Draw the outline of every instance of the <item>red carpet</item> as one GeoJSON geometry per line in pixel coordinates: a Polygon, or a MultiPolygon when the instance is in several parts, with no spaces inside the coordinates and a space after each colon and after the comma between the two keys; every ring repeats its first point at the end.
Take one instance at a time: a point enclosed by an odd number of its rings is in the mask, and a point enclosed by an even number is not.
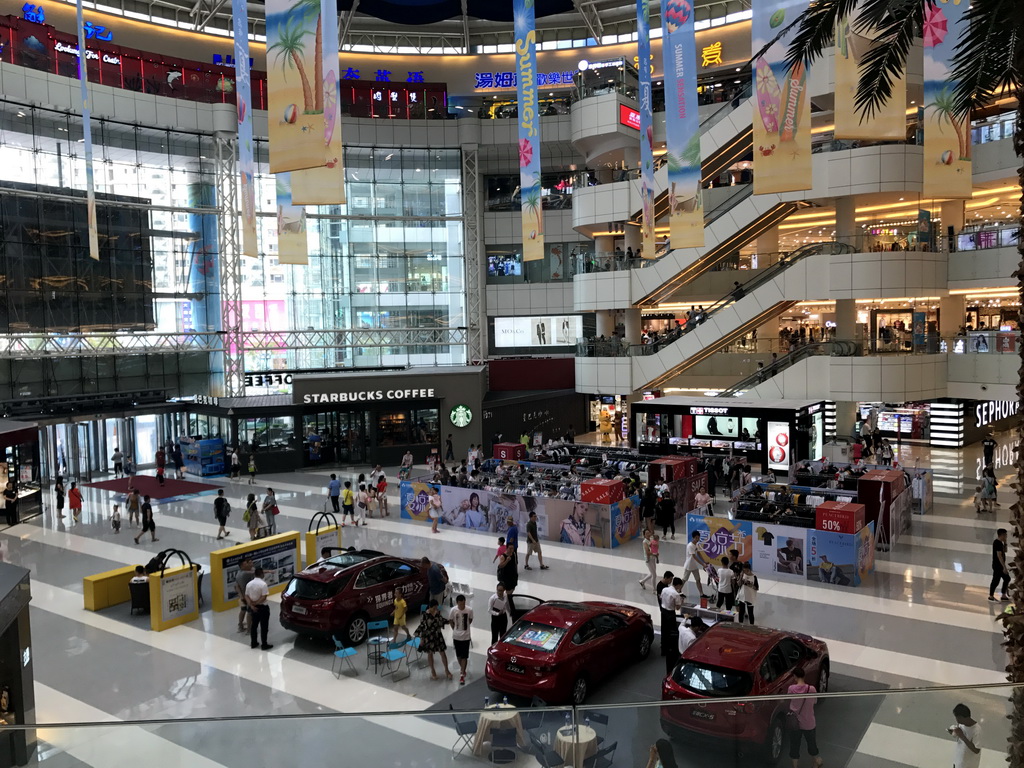
{"type": "MultiPolygon", "coordinates": [[[[157,500],[161,500],[169,498],[197,494],[208,491],[215,490],[219,487],[203,483],[165,478],[164,485],[160,485],[155,476],[145,475],[136,475],[133,480],[134,487],[143,495],[148,495],[157,500]]],[[[129,478],[124,478],[116,479],[87,484],[87,487],[96,488],[116,493],[127,494],[129,489],[129,478]]]]}

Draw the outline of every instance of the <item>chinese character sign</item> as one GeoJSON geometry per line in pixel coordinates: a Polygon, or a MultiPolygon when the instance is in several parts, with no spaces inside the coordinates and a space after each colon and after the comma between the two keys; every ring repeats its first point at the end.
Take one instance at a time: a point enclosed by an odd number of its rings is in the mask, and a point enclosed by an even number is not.
{"type": "Polygon", "coordinates": [[[542,260],[545,254],[544,245],[540,159],[540,129],[538,92],[536,78],[536,36],[534,0],[513,0],[515,48],[518,77],[517,89],[518,109],[518,125],[523,254],[524,261],[542,260]]]}
{"type": "Polygon", "coordinates": [[[233,20],[236,104],[238,129],[238,155],[242,219],[241,224],[242,254],[254,258],[258,257],[258,247],[254,171],[255,167],[253,138],[250,67],[249,63],[248,17],[246,0],[233,0],[233,20]]]}
{"type": "MultiPolygon", "coordinates": [[[[704,226],[701,191],[701,162],[700,129],[697,100],[696,53],[693,6],[690,0],[662,0],[661,14],[663,33],[663,57],[666,109],[666,151],[670,225],[670,241],[673,248],[702,246],[704,242],[704,226]]],[[[717,57],[721,61],[721,44],[717,42],[717,57]]],[[[702,61],[708,61],[708,48],[702,53],[702,61]]]]}
{"type": "Polygon", "coordinates": [[[306,214],[304,207],[294,205],[292,199],[291,174],[276,174],[277,225],[278,243],[278,259],[280,264],[308,264],[308,252],[306,214]]]}
{"type": "Polygon", "coordinates": [[[860,69],[866,55],[876,46],[878,30],[865,24],[862,7],[857,7],[850,15],[837,21],[835,35],[835,137],[845,139],[904,139],[906,135],[906,75],[902,72],[893,80],[893,93],[887,104],[870,117],[858,112],[855,107],[855,97],[858,85],[860,69]]]}
{"type": "MultiPolygon", "coordinates": [[[[722,51],[722,45],[721,41],[717,41],[702,48],[701,57],[701,67],[721,66],[723,64],[722,51]]],[[[692,17],[692,7],[689,15],[692,17]]]]}
{"type": "Polygon", "coordinates": [[[790,70],[784,60],[794,34],[792,29],[779,38],[775,38],[807,9],[809,0],[753,0],[752,50],[758,52],[772,43],[766,52],[756,58],[753,68],[755,107],[753,119],[754,193],[760,194],[812,189],[810,103],[807,93],[807,71],[799,63],[790,70]]]}
{"type": "Polygon", "coordinates": [[[323,47],[320,5],[296,0],[268,0],[266,5],[268,130],[270,172],[275,173],[321,167],[326,163],[323,77],[323,60],[317,54],[323,47]]]}
{"type": "Polygon", "coordinates": [[[644,254],[652,255],[656,252],[655,235],[653,129],[653,116],[651,86],[651,67],[647,64],[650,60],[650,35],[649,0],[636,0],[638,39],[638,60],[640,64],[638,68],[640,104],[640,159],[642,216],[641,223],[642,243],[644,254]]]}
{"type": "MultiPolygon", "coordinates": [[[[87,55],[80,55],[78,61],[78,73],[80,81],[81,111],[83,126],[83,145],[87,190],[87,212],[89,247],[89,254],[92,259],[99,260],[99,250],[94,176],[93,151],[87,70],[87,55]]],[[[82,0],[77,1],[78,51],[87,52],[85,41],[86,37],[83,16],[82,0]]]]}
{"type": "Polygon", "coordinates": [[[952,78],[952,62],[955,46],[967,33],[968,23],[965,15],[969,4],[963,0],[937,0],[934,4],[925,6],[922,38],[924,49],[924,142],[923,197],[968,198],[972,197],[971,136],[967,115],[955,115],[953,109],[953,95],[959,83],[952,78]]]}

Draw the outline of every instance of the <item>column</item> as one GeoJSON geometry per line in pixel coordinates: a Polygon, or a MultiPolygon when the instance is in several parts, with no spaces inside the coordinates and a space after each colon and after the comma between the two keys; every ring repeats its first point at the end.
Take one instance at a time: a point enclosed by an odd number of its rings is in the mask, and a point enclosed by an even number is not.
{"type": "Polygon", "coordinates": [[[964,295],[955,295],[940,298],[939,307],[939,328],[940,336],[948,340],[956,336],[961,326],[965,324],[966,301],[964,295]]]}
{"type": "Polygon", "coordinates": [[[857,403],[850,401],[836,401],[836,436],[841,439],[853,435],[855,425],[857,418],[857,403]]]}
{"type": "MultiPolygon", "coordinates": [[[[779,239],[779,230],[777,225],[756,238],[756,248],[758,256],[766,256],[769,254],[780,252],[779,239]]],[[[767,262],[759,263],[759,268],[763,268],[767,266],[767,262]]]]}
{"type": "MultiPolygon", "coordinates": [[[[596,270],[602,270],[607,265],[613,261],[612,257],[615,245],[615,235],[599,235],[595,237],[595,252],[597,265],[596,270]]],[[[584,271],[594,271],[594,267],[588,265],[584,271]]]]}
{"type": "Polygon", "coordinates": [[[835,239],[840,242],[846,243],[863,250],[859,237],[861,233],[856,224],[856,196],[846,196],[835,199],[836,214],[835,239]]]}
{"type": "Polygon", "coordinates": [[[611,338],[615,328],[615,319],[613,310],[600,310],[596,312],[596,334],[598,337],[603,336],[606,338],[611,338]]]}
{"type": "Polygon", "coordinates": [[[641,344],[642,322],[641,309],[631,308],[624,310],[624,326],[625,338],[629,344],[637,345],[641,344]]]}
{"type": "Polygon", "coordinates": [[[955,251],[955,235],[963,228],[965,220],[965,200],[948,200],[940,203],[940,213],[941,221],[939,250],[943,252],[955,251]],[[953,238],[950,238],[950,227],[953,227],[953,238]]]}
{"type": "Polygon", "coordinates": [[[863,329],[857,321],[857,307],[854,299],[844,299],[835,301],[836,335],[836,341],[863,341],[863,329]]]}
{"type": "MultiPolygon", "coordinates": [[[[641,226],[628,221],[624,225],[624,250],[632,248],[634,254],[636,254],[640,248],[642,241],[641,226]]],[[[655,254],[643,254],[650,259],[655,254]]]]}

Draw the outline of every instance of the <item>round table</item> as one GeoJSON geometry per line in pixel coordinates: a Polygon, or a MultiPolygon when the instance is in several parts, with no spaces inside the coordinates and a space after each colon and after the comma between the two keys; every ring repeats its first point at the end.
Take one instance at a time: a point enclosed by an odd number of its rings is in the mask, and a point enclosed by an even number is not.
{"type": "Polygon", "coordinates": [[[586,725],[579,725],[575,734],[572,726],[561,727],[557,732],[554,749],[565,761],[567,765],[571,765],[577,768],[582,768],[584,760],[596,753],[598,744],[596,730],[586,725]]]}
{"type": "Polygon", "coordinates": [[[488,742],[491,731],[495,729],[516,728],[518,745],[523,746],[527,743],[521,720],[519,710],[511,704],[498,703],[490,705],[479,715],[477,731],[474,740],[473,751],[475,755],[482,756],[484,752],[484,745],[488,742]]]}

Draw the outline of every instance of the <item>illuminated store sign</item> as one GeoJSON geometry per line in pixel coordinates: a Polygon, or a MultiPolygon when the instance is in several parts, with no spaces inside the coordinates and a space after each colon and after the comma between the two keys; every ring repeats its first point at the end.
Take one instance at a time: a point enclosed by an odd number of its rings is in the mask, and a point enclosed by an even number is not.
{"type": "Polygon", "coordinates": [[[619,104],[619,119],[621,125],[639,130],[640,128],[640,111],[623,104],[619,104]]]}
{"type": "Polygon", "coordinates": [[[427,399],[436,397],[434,388],[424,388],[422,389],[402,389],[347,392],[315,393],[303,395],[303,404],[317,403],[364,402],[391,401],[414,399],[427,399]]]}
{"type": "Polygon", "coordinates": [[[982,427],[997,421],[1015,416],[1019,411],[1020,405],[1019,401],[987,401],[978,403],[975,408],[976,423],[978,427],[982,427]]]}
{"type": "MultiPolygon", "coordinates": [[[[65,44],[61,42],[57,42],[54,46],[55,51],[79,57],[80,55],[78,47],[65,44]]],[[[106,53],[102,53],[102,62],[109,64],[120,64],[121,60],[119,56],[114,56],[106,53]]],[[[101,60],[101,52],[86,49],[86,56],[87,60],[101,60]]]]}
{"type": "MultiPolygon", "coordinates": [[[[517,73],[513,71],[506,72],[476,72],[474,88],[478,90],[499,89],[513,89],[517,87],[517,73]]],[[[573,85],[574,72],[569,71],[561,72],[537,73],[537,87],[546,87],[560,85],[573,85]]]]}
{"type": "Polygon", "coordinates": [[[689,411],[691,415],[728,415],[730,409],[723,407],[690,407],[689,411]]]}

